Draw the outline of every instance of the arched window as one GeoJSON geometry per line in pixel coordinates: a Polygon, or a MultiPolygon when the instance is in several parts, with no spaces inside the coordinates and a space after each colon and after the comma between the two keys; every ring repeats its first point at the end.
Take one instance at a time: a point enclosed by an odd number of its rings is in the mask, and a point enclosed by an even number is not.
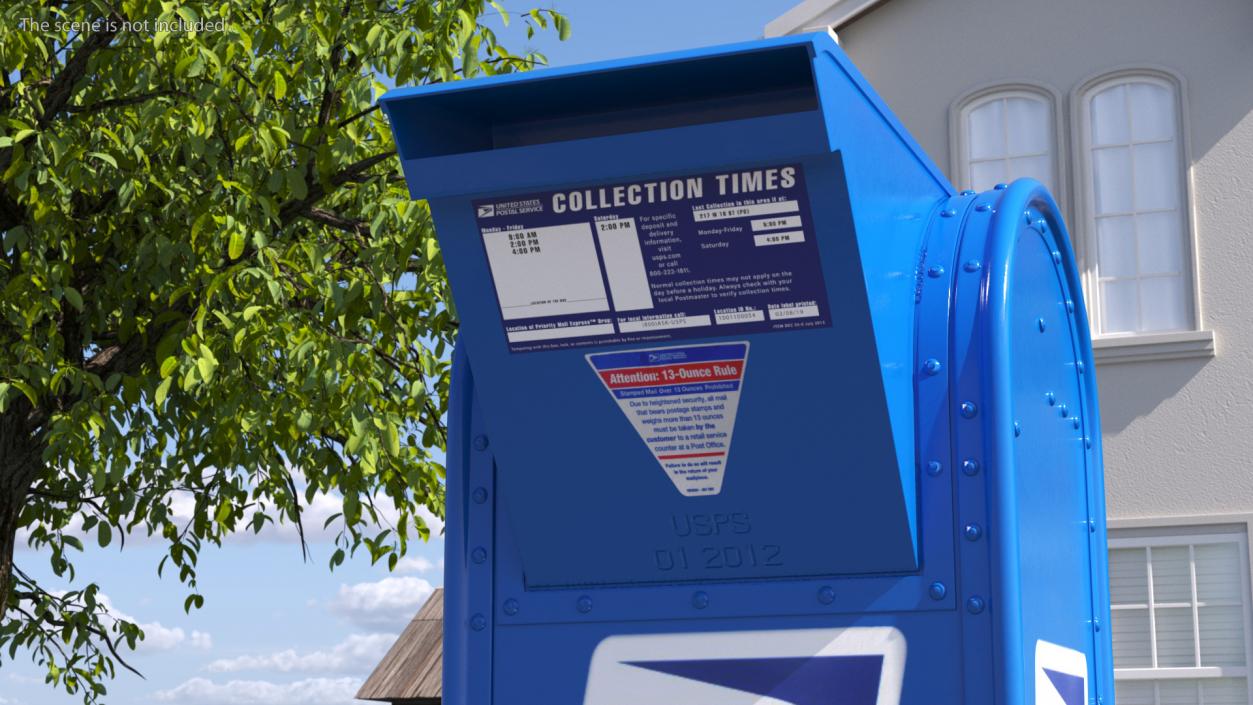
{"type": "Polygon", "coordinates": [[[1093,82],[1079,93],[1078,110],[1081,144],[1080,155],[1086,218],[1086,264],[1090,285],[1089,294],[1094,331],[1104,336],[1190,330],[1196,327],[1186,169],[1182,140],[1179,90],[1176,81],[1162,74],[1125,73],[1093,82]]]}
{"type": "Polygon", "coordinates": [[[1031,177],[1040,181],[1052,191],[1057,191],[1055,100],[1048,91],[1030,86],[1006,86],[979,91],[959,101],[955,114],[955,136],[954,153],[957,157],[957,180],[962,187],[981,191],[1021,177],[1031,177]]]}

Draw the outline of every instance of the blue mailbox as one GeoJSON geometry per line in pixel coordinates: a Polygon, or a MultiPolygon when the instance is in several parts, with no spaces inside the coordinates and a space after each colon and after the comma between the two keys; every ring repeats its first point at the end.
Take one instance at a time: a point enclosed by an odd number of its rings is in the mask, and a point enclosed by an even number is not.
{"type": "Polygon", "coordinates": [[[411,193],[430,203],[462,328],[454,358],[447,491],[444,699],[448,705],[721,705],[787,703],[794,705],[1081,705],[1113,702],[1099,424],[1088,329],[1076,267],[1057,206],[1041,184],[1026,179],[982,193],[956,193],[828,35],[811,35],[591,65],[396,90],[383,97],[411,193]]]}

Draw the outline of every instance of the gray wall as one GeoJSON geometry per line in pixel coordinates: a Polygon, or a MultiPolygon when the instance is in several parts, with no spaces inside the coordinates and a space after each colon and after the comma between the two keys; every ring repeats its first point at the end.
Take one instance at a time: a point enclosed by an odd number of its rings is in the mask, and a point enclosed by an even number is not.
{"type": "MultiPolygon", "coordinates": [[[[1202,327],[1216,332],[1216,356],[1164,361],[1098,364],[1110,518],[1116,519],[1253,512],[1253,246],[1253,81],[1253,3],[1248,0],[1047,0],[890,0],[837,31],[844,47],[921,144],[944,170],[950,171],[949,108],[960,95],[989,83],[1027,81],[1049,84],[1063,96],[1063,117],[1070,122],[1072,90],[1093,76],[1120,67],[1162,67],[1183,78],[1186,137],[1190,142],[1194,219],[1199,257],[1202,327]]],[[[1074,191],[1075,134],[1064,124],[1067,182],[1074,191]]],[[[1057,194],[1076,231],[1083,226],[1072,215],[1073,192],[1057,194]]]]}

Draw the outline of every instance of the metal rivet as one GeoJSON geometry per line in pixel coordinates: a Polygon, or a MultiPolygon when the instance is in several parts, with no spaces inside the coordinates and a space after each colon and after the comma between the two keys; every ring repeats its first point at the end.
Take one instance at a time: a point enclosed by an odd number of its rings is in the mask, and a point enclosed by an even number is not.
{"type": "Polygon", "coordinates": [[[979,212],[986,212],[991,210],[991,205],[987,203],[981,203],[976,206],[975,210],[979,212]]]}
{"type": "Polygon", "coordinates": [[[485,488],[480,487],[473,490],[472,497],[475,503],[482,504],[486,502],[489,494],[485,488]]]}
{"type": "Polygon", "coordinates": [[[817,599],[821,604],[828,605],[834,601],[835,597],[835,592],[833,588],[829,586],[822,586],[817,593],[817,599]]]}
{"type": "Polygon", "coordinates": [[[927,473],[931,476],[938,476],[942,472],[943,466],[939,461],[933,460],[927,464],[927,473]]]}
{"type": "Polygon", "coordinates": [[[476,450],[483,451],[489,446],[489,439],[484,435],[479,435],[474,437],[473,442],[473,446],[476,450]]]}
{"type": "Polygon", "coordinates": [[[513,616],[519,612],[520,606],[517,600],[510,598],[503,603],[503,610],[506,615],[513,616]]]}
{"type": "Polygon", "coordinates": [[[1041,317],[1037,319],[1037,325],[1040,332],[1045,332],[1046,328],[1046,322],[1044,318],[1041,317]]]}
{"type": "Polygon", "coordinates": [[[1081,361],[1076,361],[1076,368],[1079,374],[1083,374],[1085,370],[1085,364],[1081,361]]]}
{"type": "Polygon", "coordinates": [[[934,375],[939,373],[942,368],[942,364],[938,359],[930,358],[924,361],[923,366],[924,369],[928,375],[934,375]]]}
{"type": "Polygon", "coordinates": [[[1066,404],[1061,404],[1058,408],[1060,414],[1062,418],[1069,418],[1069,413],[1068,408],[1066,404]]]}
{"type": "Polygon", "coordinates": [[[1061,253],[1058,251],[1052,251],[1051,255],[1053,260],[1055,264],[1060,264],[1061,260],[1061,253]]]}
{"type": "Polygon", "coordinates": [[[578,612],[586,614],[592,610],[593,606],[593,600],[588,596],[585,595],[578,598],[576,602],[576,608],[578,612]]]}
{"type": "Polygon", "coordinates": [[[962,472],[968,476],[975,476],[979,471],[979,462],[973,459],[967,459],[962,462],[962,472]]]}
{"type": "Polygon", "coordinates": [[[1024,221],[1027,225],[1031,225],[1033,221],[1032,215],[1030,211],[1024,211],[1023,216],[1024,214],[1024,221]]]}
{"type": "Polygon", "coordinates": [[[977,272],[981,267],[981,263],[978,259],[973,259],[968,261],[962,266],[966,272],[977,272]]]}
{"type": "Polygon", "coordinates": [[[1090,518],[1087,521],[1090,534],[1096,532],[1096,522],[1090,518]]]}
{"type": "Polygon", "coordinates": [[[1015,437],[1020,437],[1022,433],[1022,427],[1020,422],[1016,421],[1013,424],[1013,432],[1015,437]]]}
{"type": "Polygon", "coordinates": [[[984,611],[986,605],[983,599],[977,595],[969,598],[966,602],[967,611],[973,614],[978,614],[984,611]]]}
{"type": "Polygon", "coordinates": [[[1098,632],[1101,631],[1101,623],[1099,619],[1093,619],[1093,625],[1094,631],[1098,632]]]}
{"type": "Polygon", "coordinates": [[[1047,222],[1043,219],[1037,219],[1031,224],[1042,233],[1047,232],[1047,222]]]}
{"type": "Polygon", "coordinates": [[[972,418],[977,415],[977,406],[972,402],[967,401],[960,404],[960,414],[967,419],[972,418]]]}
{"type": "Polygon", "coordinates": [[[475,631],[481,631],[485,629],[487,625],[487,619],[482,613],[471,616],[469,623],[471,628],[475,631]]]}
{"type": "Polygon", "coordinates": [[[1055,394],[1051,391],[1045,393],[1045,398],[1047,402],[1052,407],[1056,402],[1055,394]]]}
{"type": "Polygon", "coordinates": [[[967,540],[972,541],[977,541],[982,537],[983,533],[982,527],[976,523],[969,523],[964,528],[964,535],[967,540]]]}
{"type": "Polygon", "coordinates": [[[938,601],[943,599],[947,593],[947,587],[941,582],[937,581],[931,583],[928,589],[928,593],[931,599],[938,601]]]}
{"type": "Polygon", "coordinates": [[[696,591],[692,597],[692,606],[697,609],[703,609],[709,606],[710,600],[709,595],[703,591],[696,591]]]}
{"type": "Polygon", "coordinates": [[[964,190],[960,191],[959,195],[964,196],[968,196],[975,195],[976,191],[969,189],[964,190]]]}
{"type": "Polygon", "coordinates": [[[953,209],[945,209],[940,212],[941,217],[950,218],[948,217],[953,217],[957,215],[957,211],[953,209]]]}
{"type": "Polygon", "coordinates": [[[1074,429],[1079,429],[1081,426],[1081,421],[1079,417],[1075,416],[1072,421],[1074,429]]]}
{"type": "Polygon", "coordinates": [[[997,190],[1003,190],[1007,188],[1009,184],[1003,183],[998,183],[994,185],[994,189],[997,190]]]}
{"type": "Polygon", "coordinates": [[[1069,299],[1064,302],[1065,303],[1065,307],[1068,313],[1074,313],[1074,301],[1069,299]]]}
{"type": "Polygon", "coordinates": [[[1086,436],[1084,438],[1085,448],[1090,449],[1092,448],[1092,441],[1090,437],[1086,436]]]}
{"type": "Polygon", "coordinates": [[[929,268],[927,274],[932,278],[938,278],[943,275],[945,270],[942,266],[937,265],[929,268]]]}
{"type": "Polygon", "coordinates": [[[471,557],[474,563],[479,564],[484,563],[487,558],[487,551],[481,547],[477,547],[471,552],[471,557]]]}

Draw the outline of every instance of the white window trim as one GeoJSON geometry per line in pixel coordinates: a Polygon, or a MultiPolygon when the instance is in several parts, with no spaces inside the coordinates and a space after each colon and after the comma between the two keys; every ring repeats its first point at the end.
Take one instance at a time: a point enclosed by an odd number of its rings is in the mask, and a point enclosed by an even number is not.
{"type": "Polygon", "coordinates": [[[1200,330],[1148,334],[1094,337],[1092,342],[1095,362],[1099,364],[1108,364],[1212,357],[1217,353],[1214,331],[1200,330]]]}
{"type": "Polygon", "coordinates": [[[1111,533],[1107,541],[1108,549],[1204,543],[1229,542],[1233,539],[1245,549],[1240,553],[1245,629],[1245,667],[1152,668],[1115,669],[1115,680],[1156,680],[1237,677],[1248,679],[1249,703],[1253,705],[1253,629],[1253,535],[1253,513],[1233,514],[1189,515],[1116,519],[1107,519],[1107,528],[1111,533]]]}
{"type": "MultiPolygon", "coordinates": [[[[1157,333],[1093,335],[1094,355],[1098,364],[1190,358],[1214,356],[1216,349],[1213,332],[1203,329],[1203,317],[1194,194],[1187,92],[1183,79],[1172,71],[1156,66],[1135,66],[1106,71],[1081,82],[1070,95],[1071,123],[1078,155],[1074,162],[1074,217],[1071,233],[1087,300],[1099,307],[1099,289],[1094,271],[1095,255],[1094,210],[1091,159],[1092,148],[1089,114],[1090,98],[1109,85],[1139,78],[1168,85],[1175,93],[1178,157],[1183,170],[1181,201],[1185,229],[1185,288],[1191,299],[1192,330],[1157,333]]],[[[1097,308],[1090,310],[1094,331],[1099,324],[1097,308]]]]}
{"type": "Polygon", "coordinates": [[[1054,182],[1051,192],[1066,218],[1066,206],[1069,202],[1068,186],[1069,176],[1066,161],[1065,121],[1062,112],[1062,94],[1049,85],[1028,81],[1014,81],[988,84],[972,89],[961,96],[951,104],[949,112],[950,172],[960,188],[966,188],[970,183],[970,171],[965,158],[969,144],[965,127],[967,114],[975,107],[993,98],[1028,97],[1042,100],[1047,104],[1053,127],[1050,136],[1050,147],[1054,182]]]}

